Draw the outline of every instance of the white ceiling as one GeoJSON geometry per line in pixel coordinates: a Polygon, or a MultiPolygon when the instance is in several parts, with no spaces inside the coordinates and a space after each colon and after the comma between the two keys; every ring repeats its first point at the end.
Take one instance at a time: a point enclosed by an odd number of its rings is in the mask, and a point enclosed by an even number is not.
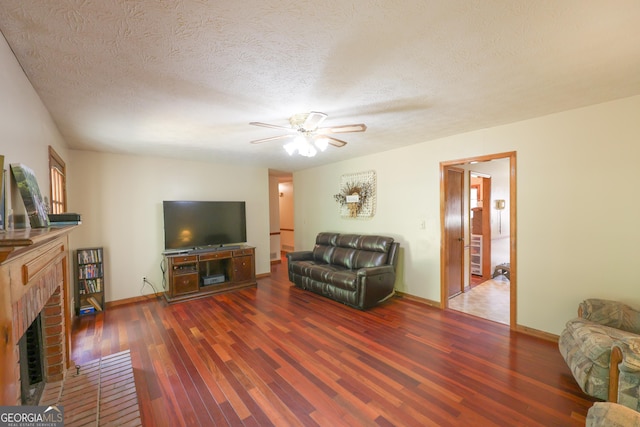
{"type": "Polygon", "coordinates": [[[640,94],[640,0],[549,0],[296,0],[1,0],[0,5],[0,29],[71,148],[252,164],[284,171],[293,171],[473,130],[640,94]],[[287,126],[290,115],[313,110],[329,114],[322,126],[366,122],[368,131],[338,136],[350,142],[345,148],[330,148],[314,158],[289,157],[278,140],[255,146],[248,141],[280,134],[277,130],[250,126],[252,120],[287,126]]]}

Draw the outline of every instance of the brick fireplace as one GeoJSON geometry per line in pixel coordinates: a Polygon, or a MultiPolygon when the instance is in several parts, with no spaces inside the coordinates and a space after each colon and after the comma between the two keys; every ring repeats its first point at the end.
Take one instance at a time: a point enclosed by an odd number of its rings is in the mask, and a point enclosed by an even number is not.
{"type": "Polygon", "coordinates": [[[34,320],[40,315],[42,340],[42,374],[44,382],[60,381],[70,364],[69,356],[70,348],[70,318],[71,320],[68,262],[68,233],[72,227],[65,228],[13,230],[0,235],[0,405],[21,405],[20,340],[34,320]]]}
{"type": "Polygon", "coordinates": [[[19,346],[18,355],[21,384],[21,403],[35,405],[39,402],[25,401],[25,388],[34,385],[29,379],[31,369],[27,366],[22,366],[32,360],[37,360],[39,366],[35,369],[41,371],[41,378],[37,378],[44,383],[62,381],[65,370],[66,353],[64,343],[65,330],[64,313],[64,299],[60,292],[59,285],[44,305],[38,299],[50,293],[45,284],[44,289],[36,285],[33,289],[37,292],[32,292],[14,305],[14,324],[20,326],[14,330],[15,339],[19,342],[26,336],[27,328],[35,323],[35,329],[39,332],[38,339],[30,345],[26,344],[19,346]],[[24,309],[25,305],[29,309],[24,309]]]}

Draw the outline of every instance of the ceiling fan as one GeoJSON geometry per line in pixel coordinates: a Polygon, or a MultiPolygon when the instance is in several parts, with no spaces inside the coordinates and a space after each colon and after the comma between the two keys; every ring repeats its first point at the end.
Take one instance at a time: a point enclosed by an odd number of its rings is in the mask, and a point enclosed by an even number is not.
{"type": "Polygon", "coordinates": [[[327,148],[329,144],[338,147],[343,147],[347,142],[336,138],[330,135],[339,133],[362,132],[367,128],[365,124],[353,124],[330,127],[318,127],[326,119],[327,114],[313,111],[308,113],[295,114],[289,119],[290,127],[275,125],[259,122],[249,122],[250,125],[265,127],[287,131],[288,134],[265,138],[251,141],[251,143],[256,144],[270,141],[294,138],[294,140],[284,146],[285,150],[291,155],[298,151],[300,155],[311,157],[315,155],[317,151],[316,148],[323,151],[327,148]]]}

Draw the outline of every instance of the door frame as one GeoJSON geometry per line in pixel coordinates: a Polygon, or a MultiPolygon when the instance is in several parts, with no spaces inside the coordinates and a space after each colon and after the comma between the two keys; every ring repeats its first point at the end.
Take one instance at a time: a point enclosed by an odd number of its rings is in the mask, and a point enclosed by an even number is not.
{"type": "Polygon", "coordinates": [[[473,162],[485,162],[493,160],[509,158],[509,164],[510,224],[510,320],[509,325],[511,330],[517,330],[517,219],[517,198],[516,175],[516,151],[492,154],[447,161],[440,162],[440,204],[441,242],[440,265],[441,295],[440,308],[444,309],[448,309],[448,286],[446,278],[446,258],[447,250],[446,241],[444,236],[445,218],[445,197],[446,193],[445,182],[445,175],[447,168],[469,164],[473,162]]]}

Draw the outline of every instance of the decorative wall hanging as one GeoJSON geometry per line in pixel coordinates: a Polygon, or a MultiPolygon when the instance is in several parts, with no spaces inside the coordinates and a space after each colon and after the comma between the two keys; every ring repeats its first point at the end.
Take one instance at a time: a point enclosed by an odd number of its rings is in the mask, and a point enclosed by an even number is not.
{"type": "Polygon", "coordinates": [[[21,164],[11,164],[10,167],[16,182],[24,203],[26,211],[28,217],[32,228],[37,228],[48,227],[49,223],[48,220],[47,207],[41,195],[34,172],[28,166],[21,164]]]}
{"type": "Polygon", "coordinates": [[[340,205],[340,213],[343,218],[369,218],[373,217],[375,213],[376,191],[376,175],[375,171],[367,171],[351,174],[342,175],[341,180],[340,193],[335,195],[334,198],[340,205]]]}

